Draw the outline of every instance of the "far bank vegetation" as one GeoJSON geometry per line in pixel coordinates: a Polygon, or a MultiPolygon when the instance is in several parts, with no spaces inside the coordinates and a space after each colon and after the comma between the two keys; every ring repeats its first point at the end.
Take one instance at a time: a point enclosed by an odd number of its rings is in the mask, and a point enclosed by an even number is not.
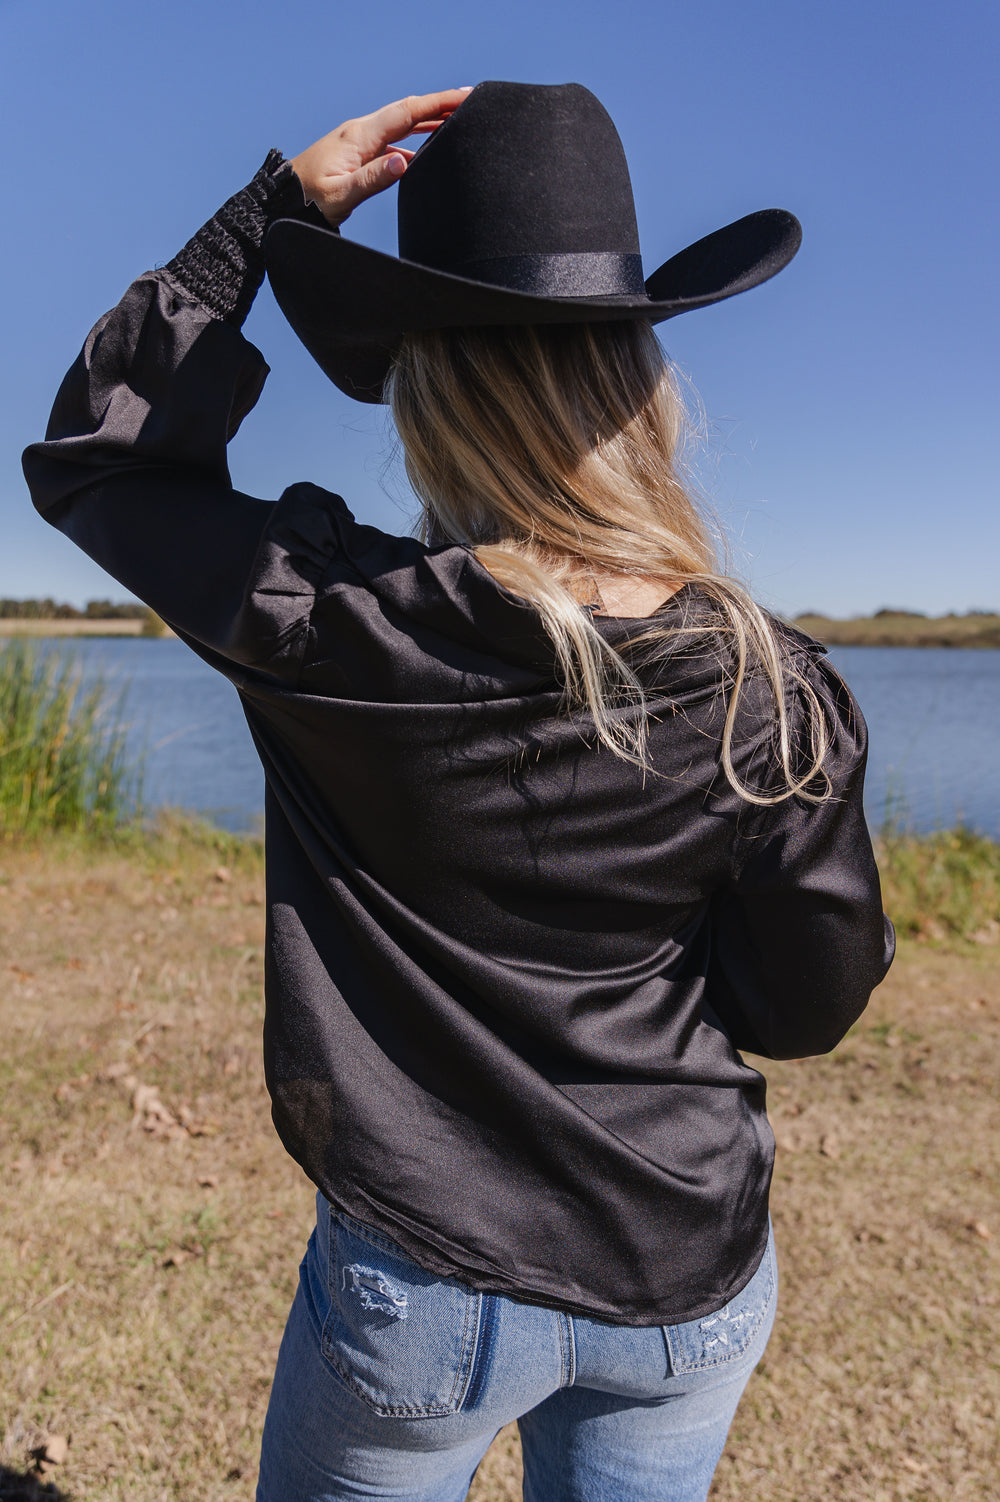
{"type": "Polygon", "coordinates": [[[939,617],[929,617],[925,613],[887,607],[872,615],[838,619],[812,612],[803,613],[794,618],[795,626],[826,645],[982,648],[1000,648],[1000,613],[983,610],[971,610],[963,614],[950,613],[939,617]]]}
{"type": "Polygon", "coordinates": [[[91,599],[81,608],[65,602],[58,602],[51,597],[19,599],[0,597],[0,635],[53,636],[96,635],[139,635],[147,637],[161,637],[173,634],[159,616],[148,606],[138,602],[113,602],[108,599],[91,599]]]}

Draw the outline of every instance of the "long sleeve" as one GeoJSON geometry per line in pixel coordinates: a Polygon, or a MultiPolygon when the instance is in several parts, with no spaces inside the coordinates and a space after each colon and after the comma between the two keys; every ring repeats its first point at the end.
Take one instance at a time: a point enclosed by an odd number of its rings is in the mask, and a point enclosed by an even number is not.
{"type": "Polygon", "coordinates": [[[24,471],[37,510],[209,658],[271,668],[288,658],[310,600],[309,582],[276,576],[267,533],[274,523],[275,505],[232,489],[225,447],[259,397],[269,368],[239,331],[263,276],[262,238],[271,218],[306,211],[297,178],[278,152],[272,152],[252,182],[225,204],[168,265],[133,282],[118,305],[97,323],[58,391],[45,440],[26,449],[24,471]]]}
{"type": "Polygon", "coordinates": [[[832,784],[829,799],[818,804],[795,798],[757,812],[740,839],[735,880],[715,896],[713,918],[713,957],[708,992],[736,1047],[772,1058],[806,1057],[831,1051],[865,1008],[873,989],[882,981],[892,961],[895,941],[892,926],[882,910],[880,883],[862,803],[868,732],[858,706],[833,668],[814,659],[806,670],[825,710],[832,741],[825,768],[832,784]]]}

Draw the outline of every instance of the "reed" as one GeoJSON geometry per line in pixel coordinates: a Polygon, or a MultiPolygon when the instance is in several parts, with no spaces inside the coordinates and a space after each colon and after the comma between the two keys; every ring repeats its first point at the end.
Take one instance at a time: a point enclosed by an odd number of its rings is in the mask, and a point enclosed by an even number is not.
{"type": "Polygon", "coordinates": [[[31,642],[16,638],[0,647],[0,836],[34,835],[53,830],[105,834],[133,823],[140,811],[140,771],[128,761],[122,712],[124,689],[113,695],[103,676],[84,686],[79,661],[62,653],[42,652],[31,642]]]}

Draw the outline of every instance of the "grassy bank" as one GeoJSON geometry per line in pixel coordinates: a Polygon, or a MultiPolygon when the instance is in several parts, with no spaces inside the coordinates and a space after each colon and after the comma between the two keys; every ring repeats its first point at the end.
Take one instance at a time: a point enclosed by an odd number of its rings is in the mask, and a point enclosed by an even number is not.
{"type": "MultiPolygon", "coordinates": [[[[260,1063],[263,903],[260,844],[177,822],[148,837],[67,835],[0,841],[0,990],[5,1046],[0,1059],[0,1323],[5,1335],[0,1377],[1,1497],[10,1497],[43,1434],[71,1435],[67,1459],[49,1477],[70,1502],[219,1502],[253,1497],[257,1445],[277,1346],[313,1210],[310,1188],[273,1137],[260,1063]]],[[[773,1209],[782,1267],[781,1313],[769,1351],[744,1400],[712,1495],[714,1502],[943,1498],[978,1502],[994,1493],[1000,1411],[998,1274],[1000,1134],[994,1063],[1000,1038],[1000,948],[975,935],[996,918],[996,848],[962,835],[895,843],[883,852],[888,900],[903,932],[899,960],[863,1019],[831,1058],[762,1065],[779,1146],[773,1209]],[[968,894],[937,931],[928,923],[954,885],[968,894]]],[[[510,1502],[521,1495],[516,1437],[509,1432],[490,1451],[471,1492],[474,1502],[510,1502]]]]}
{"type": "Polygon", "coordinates": [[[121,696],[113,697],[100,677],[83,687],[80,668],[71,658],[40,654],[31,642],[11,641],[0,645],[0,836],[75,830],[93,833],[110,832],[138,813],[140,778],[126,760],[126,738],[121,716],[121,696]]]}
{"type": "Polygon", "coordinates": [[[872,616],[839,619],[813,614],[803,614],[794,619],[797,627],[827,645],[1000,648],[1000,615],[986,612],[972,612],[962,615],[951,614],[933,618],[916,612],[882,610],[872,616]]]}
{"type": "Polygon", "coordinates": [[[965,829],[960,828],[921,837],[885,832],[875,843],[882,877],[884,902],[901,936],[962,949],[970,945],[989,946],[1000,944],[1000,844],[965,829]]]}

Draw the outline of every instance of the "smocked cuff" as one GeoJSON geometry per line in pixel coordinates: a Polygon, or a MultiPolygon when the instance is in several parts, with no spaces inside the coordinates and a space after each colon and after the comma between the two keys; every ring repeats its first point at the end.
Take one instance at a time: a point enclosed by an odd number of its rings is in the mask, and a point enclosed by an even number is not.
{"type": "Polygon", "coordinates": [[[240,327],[247,315],[265,274],[262,244],[267,226],[278,217],[299,217],[308,213],[299,181],[291,165],[276,148],[271,150],[257,174],[245,188],[230,198],[163,269],[179,287],[219,319],[240,327]]]}

